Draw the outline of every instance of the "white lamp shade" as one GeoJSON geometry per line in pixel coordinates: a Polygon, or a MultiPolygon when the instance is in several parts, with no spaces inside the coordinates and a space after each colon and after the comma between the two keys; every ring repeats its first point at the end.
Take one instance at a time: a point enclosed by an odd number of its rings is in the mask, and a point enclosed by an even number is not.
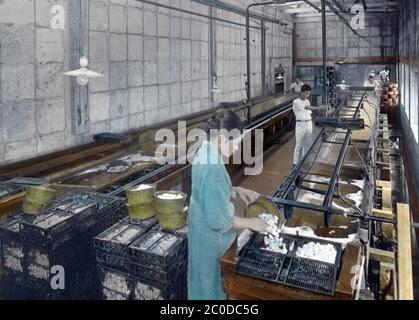
{"type": "Polygon", "coordinates": [[[103,77],[103,75],[99,73],[92,71],[88,69],[87,68],[89,61],[86,57],[82,56],[80,60],[80,64],[81,68],[79,69],[63,73],[63,75],[76,77],[76,79],[77,83],[81,86],[85,86],[89,83],[89,78],[98,78],[103,77]]]}
{"type": "Polygon", "coordinates": [[[99,73],[89,70],[86,68],[83,68],[79,69],[63,73],[65,75],[70,76],[74,76],[78,77],[80,76],[84,76],[88,78],[96,78],[103,77],[103,75],[99,73]]]}
{"type": "Polygon", "coordinates": [[[338,88],[342,90],[345,90],[351,87],[349,84],[348,86],[344,80],[343,80],[341,84],[335,86],[338,88]]]}

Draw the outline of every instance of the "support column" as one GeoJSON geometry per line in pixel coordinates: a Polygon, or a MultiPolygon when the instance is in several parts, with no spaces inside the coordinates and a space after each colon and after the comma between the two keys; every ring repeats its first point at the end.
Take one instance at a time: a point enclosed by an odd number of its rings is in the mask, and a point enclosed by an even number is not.
{"type": "Polygon", "coordinates": [[[262,94],[266,93],[266,33],[265,22],[261,20],[261,76],[262,94]]]}
{"type": "MultiPolygon", "coordinates": [[[[88,15],[89,9],[88,0],[76,0],[68,2],[69,10],[69,29],[70,41],[69,45],[70,49],[70,70],[80,69],[79,59],[83,56],[89,57],[88,53],[88,15]]],[[[73,78],[71,80],[71,91],[72,127],[72,133],[75,135],[79,135],[89,131],[88,118],[88,86],[80,87],[73,78]]]]}
{"type": "Polygon", "coordinates": [[[327,103],[327,87],[326,89],[327,83],[326,77],[327,75],[327,69],[326,62],[327,56],[326,31],[326,8],[325,1],[322,0],[322,41],[323,61],[323,86],[322,99],[322,103],[325,104],[327,103]]]}

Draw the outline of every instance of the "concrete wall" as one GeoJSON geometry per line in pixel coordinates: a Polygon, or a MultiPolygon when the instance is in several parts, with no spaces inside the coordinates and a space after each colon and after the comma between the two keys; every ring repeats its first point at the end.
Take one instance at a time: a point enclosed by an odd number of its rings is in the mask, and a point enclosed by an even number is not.
{"type": "MultiPolygon", "coordinates": [[[[90,134],[104,131],[121,132],[131,129],[153,124],[209,107],[208,98],[208,22],[204,19],[135,1],[89,1],[89,46],[90,56],[97,64],[92,66],[105,73],[105,78],[92,84],[89,93],[90,134]]],[[[191,9],[191,1],[177,1],[177,6],[187,10],[191,9]]],[[[204,6],[195,9],[198,13],[208,14],[208,8],[204,6]]],[[[172,0],[169,5],[175,5],[172,0]]]]}
{"type": "Polygon", "coordinates": [[[68,62],[68,53],[66,49],[66,30],[52,29],[50,23],[53,16],[50,12],[51,5],[60,4],[67,9],[67,1],[63,0],[5,0],[0,2],[0,163],[29,157],[61,148],[76,143],[71,134],[71,120],[67,112],[65,79],[60,74],[67,69],[68,62]]]}
{"type": "MultiPolygon", "coordinates": [[[[346,62],[359,63],[379,63],[384,59],[384,63],[391,58],[395,61],[397,54],[397,24],[395,23],[397,16],[393,14],[379,15],[381,14],[365,14],[365,28],[356,31],[362,36],[362,38],[353,33],[346,25],[333,14],[328,14],[326,21],[327,51],[327,58],[330,63],[334,63],[344,57],[346,62]]],[[[321,18],[317,16],[315,17],[304,17],[295,19],[296,49],[297,55],[294,60],[298,63],[322,62],[322,37],[321,18]]],[[[346,17],[350,20],[350,15],[346,17]]]]}
{"type": "MultiPolygon", "coordinates": [[[[209,108],[223,101],[230,102],[245,99],[245,27],[221,22],[215,22],[216,51],[209,47],[210,32],[209,19],[132,0],[2,0],[0,4],[0,110],[0,164],[15,161],[82,143],[91,142],[93,134],[107,131],[123,132],[129,129],[136,129],[209,108]],[[81,54],[87,54],[90,62],[89,69],[103,73],[104,78],[91,80],[87,88],[76,88],[75,80],[64,77],[61,73],[77,67],[76,62],[81,54]],[[51,7],[58,4],[64,6],[66,22],[64,30],[53,30],[51,7]],[[210,90],[212,78],[209,71],[211,56],[214,60],[220,93],[214,95],[210,90]]],[[[284,34],[284,27],[268,25],[266,59],[267,66],[272,69],[280,62],[291,71],[292,59],[292,36],[284,34]]],[[[263,92],[261,85],[261,31],[254,28],[251,35],[252,45],[252,93],[257,96],[263,92]]],[[[209,7],[187,0],[159,0],[158,3],[206,15],[210,13],[209,7]]],[[[217,17],[244,24],[244,17],[217,9],[214,13],[217,17]]],[[[270,14],[292,21],[291,17],[271,9],[270,14]]],[[[252,1],[236,0],[230,3],[244,7],[252,1]]],[[[271,73],[267,71],[267,81],[272,80],[271,73]]]]}
{"type": "MultiPolygon", "coordinates": [[[[246,40],[245,28],[240,26],[233,26],[229,24],[218,22],[216,29],[217,46],[216,51],[218,85],[223,91],[215,96],[215,102],[226,101],[237,101],[246,99],[246,40]]],[[[292,78],[292,33],[289,28],[293,28],[293,20],[290,15],[285,14],[276,7],[264,7],[261,11],[268,16],[277,17],[280,21],[289,21],[289,27],[286,31],[285,27],[277,24],[267,23],[264,25],[268,29],[266,33],[266,61],[265,72],[267,86],[266,91],[271,91],[274,89],[273,80],[273,69],[281,64],[287,69],[286,77],[289,82],[292,78]]],[[[251,47],[251,73],[252,95],[254,97],[263,93],[262,82],[261,30],[252,28],[250,33],[251,47]]],[[[240,16],[223,11],[217,9],[217,16],[226,20],[233,21],[238,23],[245,24],[245,18],[240,16]]],[[[228,2],[241,7],[246,7],[249,3],[258,1],[239,0],[228,2]]]]}

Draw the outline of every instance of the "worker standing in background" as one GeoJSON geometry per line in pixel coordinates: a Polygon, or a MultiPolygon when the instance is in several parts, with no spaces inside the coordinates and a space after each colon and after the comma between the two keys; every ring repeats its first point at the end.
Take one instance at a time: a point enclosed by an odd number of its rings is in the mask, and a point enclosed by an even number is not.
{"type": "Polygon", "coordinates": [[[291,84],[288,90],[288,92],[299,93],[301,92],[301,89],[304,84],[301,80],[300,78],[296,78],[294,83],[291,84]]]}
{"type": "Polygon", "coordinates": [[[311,93],[311,87],[305,83],[301,88],[301,92],[299,97],[293,101],[293,111],[295,115],[296,119],[296,127],[295,131],[296,139],[296,143],[293,162],[295,166],[301,161],[305,154],[308,150],[312,142],[312,119],[311,115],[313,111],[327,110],[329,106],[324,106],[314,107],[310,105],[309,97],[311,93]]]}
{"type": "Polygon", "coordinates": [[[374,87],[375,89],[375,94],[373,95],[372,96],[369,92],[368,94],[368,98],[373,98],[373,100],[378,99],[379,96],[380,98],[381,92],[381,87],[380,83],[376,80],[374,74],[369,74],[368,79],[365,81],[363,86],[366,87],[374,87]]]}
{"type": "Polygon", "coordinates": [[[379,75],[380,79],[383,84],[389,82],[390,78],[390,68],[387,66],[386,65],[385,70],[381,71],[379,75]]]}
{"type": "Polygon", "coordinates": [[[248,204],[256,201],[259,196],[256,192],[232,186],[223,158],[229,159],[234,152],[238,149],[242,139],[240,134],[236,137],[226,136],[222,129],[230,132],[234,129],[240,133],[244,128],[243,123],[238,115],[229,109],[218,109],[208,121],[205,128],[207,140],[203,142],[195,156],[192,166],[192,190],[188,221],[189,230],[188,237],[188,300],[222,300],[226,298],[222,285],[220,259],[231,246],[236,238],[236,229],[247,229],[266,234],[266,224],[259,218],[239,218],[234,215],[234,205],[230,202],[231,196],[240,197],[248,204]],[[218,135],[209,137],[210,130],[219,130],[218,135]]]}

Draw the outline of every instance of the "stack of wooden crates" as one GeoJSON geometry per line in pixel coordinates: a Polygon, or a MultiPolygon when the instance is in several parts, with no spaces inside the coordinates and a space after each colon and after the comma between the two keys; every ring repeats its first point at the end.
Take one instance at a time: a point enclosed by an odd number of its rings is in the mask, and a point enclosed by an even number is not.
{"type": "Polygon", "coordinates": [[[397,113],[397,109],[399,102],[399,97],[398,84],[394,83],[384,83],[382,87],[382,92],[380,108],[380,112],[386,114],[388,114],[390,122],[392,122],[396,119],[397,113]]]}

